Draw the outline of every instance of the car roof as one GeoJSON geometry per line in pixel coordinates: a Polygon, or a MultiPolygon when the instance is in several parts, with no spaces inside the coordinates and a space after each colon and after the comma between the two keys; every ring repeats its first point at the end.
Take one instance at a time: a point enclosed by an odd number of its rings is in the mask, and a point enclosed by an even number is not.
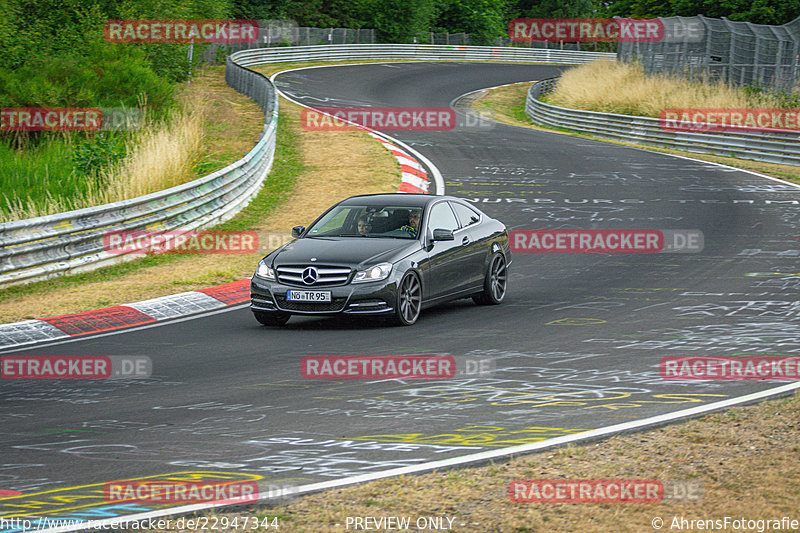
{"type": "Polygon", "coordinates": [[[455,200],[455,198],[449,196],[407,193],[387,193],[383,194],[375,194],[354,196],[342,201],[339,205],[391,205],[405,207],[423,207],[434,201],[442,199],[455,200]]]}

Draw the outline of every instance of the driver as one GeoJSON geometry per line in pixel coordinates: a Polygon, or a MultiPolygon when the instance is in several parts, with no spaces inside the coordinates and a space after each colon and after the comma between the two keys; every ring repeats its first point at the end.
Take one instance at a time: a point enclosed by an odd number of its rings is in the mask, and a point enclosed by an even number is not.
{"type": "Polygon", "coordinates": [[[416,236],[418,232],[420,223],[421,210],[417,209],[414,209],[409,212],[409,217],[408,224],[404,225],[399,229],[406,231],[412,235],[416,236]]]}

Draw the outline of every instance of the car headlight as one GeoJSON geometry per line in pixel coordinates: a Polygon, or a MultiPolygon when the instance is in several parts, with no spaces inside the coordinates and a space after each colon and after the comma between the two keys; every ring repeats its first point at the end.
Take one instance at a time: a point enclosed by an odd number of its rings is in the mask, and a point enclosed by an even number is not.
{"type": "Polygon", "coordinates": [[[353,283],[377,281],[386,279],[390,275],[392,268],[392,263],[381,263],[362,271],[358,271],[353,279],[353,283]]]}
{"type": "Polygon", "coordinates": [[[275,280],[275,274],[273,269],[271,268],[262,260],[258,264],[255,274],[258,277],[269,280],[275,280]]]}

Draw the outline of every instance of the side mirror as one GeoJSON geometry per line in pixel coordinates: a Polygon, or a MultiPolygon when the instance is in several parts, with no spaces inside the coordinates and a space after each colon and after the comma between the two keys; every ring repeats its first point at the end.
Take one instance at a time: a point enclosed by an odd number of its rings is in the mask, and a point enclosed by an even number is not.
{"type": "Polygon", "coordinates": [[[306,227],[301,225],[302,226],[296,226],[292,228],[292,230],[291,234],[293,238],[299,238],[304,231],[305,231],[306,227]]]}
{"type": "Polygon", "coordinates": [[[453,241],[454,239],[453,231],[451,230],[439,228],[440,229],[434,229],[433,234],[433,241],[453,241]]]}

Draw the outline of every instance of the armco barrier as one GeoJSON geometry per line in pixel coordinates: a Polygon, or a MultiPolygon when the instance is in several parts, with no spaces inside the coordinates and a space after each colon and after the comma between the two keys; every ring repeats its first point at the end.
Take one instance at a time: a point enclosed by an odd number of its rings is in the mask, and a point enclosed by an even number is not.
{"type": "Polygon", "coordinates": [[[539,99],[554,88],[558,78],[552,78],[535,83],[528,91],[525,112],[535,122],[542,125],[569,129],[604,138],[646,144],[698,153],[705,153],[781,164],[800,165],[800,133],[763,132],[707,133],[666,131],[660,127],[660,119],[654,118],[569,109],[544,103],[539,99]]]}
{"type": "Polygon", "coordinates": [[[539,49],[460,46],[409,45],[327,45],[243,50],[229,56],[226,62],[226,81],[234,89],[256,100],[265,112],[266,118],[264,132],[260,141],[243,159],[223,169],[197,180],[148,195],[104,205],[30,219],[0,224],[0,287],[94,269],[127,259],[125,255],[109,254],[103,250],[103,237],[106,232],[132,230],[165,231],[200,229],[229,219],[245,206],[259,190],[271,166],[275,150],[278,104],[275,88],[266,77],[245,67],[270,63],[294,61],[376,60],[397,59],[469,61],[507,61],[576,64],[614,55],[605,53],[539,49]]]}
{"type": "Polygon", "coordinates": [[[237,63],[244,66],[251,66],[271,63],[303,61],[376,60],[406,59],[417,60],[478,61],[493,62],[523,62],[573,64],[585,63],[600,58],[614,58],[616,54],[596,52],[527,48],[408,44],[364,44],[362,45],[323,45],[317,46],[283,47],[243,50],[231,55],[237,63]]]}

